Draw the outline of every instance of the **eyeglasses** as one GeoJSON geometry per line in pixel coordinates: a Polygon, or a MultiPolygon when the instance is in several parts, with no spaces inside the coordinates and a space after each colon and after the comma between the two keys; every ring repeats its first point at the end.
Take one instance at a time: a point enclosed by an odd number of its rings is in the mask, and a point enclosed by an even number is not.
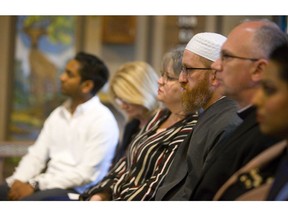
{"type": "Polygon", "coordinates": [[[221,56],[221,61],[228,61],[230,59],[237,59],[244,60],[253,61],[257,61],[260,59],[258,58],[249,58],[237,56],[231,55],[226,53],[222,53],[221,56]]]}
{"type": "Polygon", "coordinates": [[[195,70],[212,70],[212,68],[204,68],[190,67],[182,66],[181,68],[181,72],[182,72],[186,75],[190,73],[195,70]]]}
{"type": "Polygon", "coordinates": [[[164,83],[167,83],[167,81],[175,81],[179,79],[178,77],[174,77],[170,76],[167,72],[163,72],[162,70],[161,75],[162,79],[163,78],[164,83]]]}

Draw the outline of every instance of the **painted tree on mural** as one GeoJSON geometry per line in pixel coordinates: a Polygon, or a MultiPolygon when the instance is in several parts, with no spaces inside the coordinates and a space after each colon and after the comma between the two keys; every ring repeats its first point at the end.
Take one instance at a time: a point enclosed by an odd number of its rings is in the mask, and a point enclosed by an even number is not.
{"type": "Polygon", "coordinates": [[[14,91],[13,108],[11,116],[10,133],[10,137],[20,136],[35,137],[35,128],[40,129],[43,122],[51,111],[59,104],[61,97],[59,93],[59,75],[63,69],[59,65],[59,61],[65,61],[71,57],[71,47],[75,47],[75,17],[67,16],[22,16],[17,18],[17,39],[23,44],[15,49],[22,49],[21,54],[26,53],[26,58],[19,54],[15,61],[15,65],[14,69],[15,73],[14,79],[15,87],[14,91]],[[25,68],[24,65],[30,65],[25,68]],[[57,59],[58,64],[55,63],[57,59]]]}
{"type": "Polygon", "coordinates": [[[71,23],[67,17],[52,16],[48,17],[44,16],[28,16],[24,21],[23,26],[23,30],[27,35],[30,39],[31,46],[29,55],[30,73],[30,86],[31,92],[34,97],[34,105],[45,110],[47,98],[51,102],[57,93],[57,67],[47,57],[41,50],[38,45],[41,37],[47,37],[50,42],[56,44],[60,43],[63,44],[71,44],[72,40],[71,33],[74,29],[71,23]],[[46,98],[42,97],[46,94],[46,98]]]}

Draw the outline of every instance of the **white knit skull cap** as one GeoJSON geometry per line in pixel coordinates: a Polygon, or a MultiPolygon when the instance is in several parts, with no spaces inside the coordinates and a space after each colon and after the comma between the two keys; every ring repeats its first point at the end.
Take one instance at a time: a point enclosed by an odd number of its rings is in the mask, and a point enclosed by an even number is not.
{"type": "Polygon", "coordinates": [[[225,36],[215,33],[206,32],[202,33],[199,33],[193,36],[192,38],[187,45],[185,49],[186,49],[198,55],[210,60],[214,62],[215,61],[219,58],[220,54],[221,48],[223,44],[227,38],[225,36]]]}

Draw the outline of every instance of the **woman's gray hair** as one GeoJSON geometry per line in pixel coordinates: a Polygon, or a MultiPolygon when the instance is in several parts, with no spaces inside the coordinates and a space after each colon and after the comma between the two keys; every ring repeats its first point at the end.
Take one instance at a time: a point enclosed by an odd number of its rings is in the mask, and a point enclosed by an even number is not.
{"type": "Polygon", "coordinates": [[[178,77],[180,75],[181,71],[182,64],[182,60],[184,49],[184,48],[180,47],[182,48],[178,48],[168,51],[170,52],[165,53],[162,59],[162,70],[166,70],[169,66],[169,63],[172,62],[172,67],[174,74],[178,77]]]}

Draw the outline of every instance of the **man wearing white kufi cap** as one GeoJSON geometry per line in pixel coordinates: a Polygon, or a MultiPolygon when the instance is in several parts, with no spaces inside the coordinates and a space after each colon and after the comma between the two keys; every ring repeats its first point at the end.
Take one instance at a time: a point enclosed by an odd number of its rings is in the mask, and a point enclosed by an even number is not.
{"type": "Polygon", "coordinates": [[[198,55],[209,60],[214,61],[219,58],[222,44],[226,41],[226,37],[222,35],[214,33],[204,32],[205,33],[201,33],[197,34],[190,40],[185,49],[198,55]]]}
{"type": "Polygon", "coordinates": [[[207,155],[212,150],[214,146],[242,122],[236,113],[237,109],[235,102],[222,95],[222,91],[219,87],[219,82],[217,81],[215,71],[211,69],[211,64],[219,57],[222,44],[226,41],[226,37],[215,33],[204,32],[197,34],[190,40],[185,49],[182,61],[183,65],[179,80],[183,89],[182,99],[185,110],[192,112],[199,111],[199,119],[197,124],[194,129],[193,134],[182,143],[177,151],[174,161],[163,184],[158,190],[156,196],[156,200],[189,200],[193,188],[199,177],[207,155]]]}

